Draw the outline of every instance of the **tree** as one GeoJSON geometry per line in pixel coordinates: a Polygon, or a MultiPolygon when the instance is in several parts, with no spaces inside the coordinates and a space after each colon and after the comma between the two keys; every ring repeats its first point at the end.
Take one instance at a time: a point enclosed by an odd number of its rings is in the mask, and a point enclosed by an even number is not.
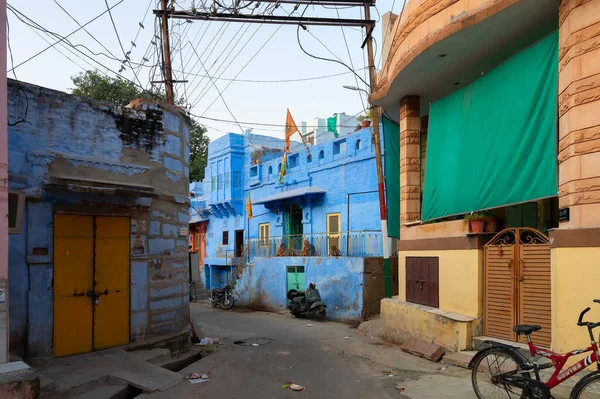
{"type": "MultiPolygon", "coordinates": [[[[114,78],[100,74],[98,71],[87,71],[71,78],[75,87],[71,89],[71,94],[116,104],[125,105],[138,98],[159,99],[165,102],[165,96],[163,92],[157,89],[147,90],[143,90],[130,81],[119,78],[114,78]]],[[[201,181],[204,177],[204,170],[207,164],[209,139],[206,135],[206,128],[192,120],[192,125],[190,129],[190,144],[189,181],[201,181]]],[[[181,106],[184,102],[180,100],[175,102],[181,106]]]]}

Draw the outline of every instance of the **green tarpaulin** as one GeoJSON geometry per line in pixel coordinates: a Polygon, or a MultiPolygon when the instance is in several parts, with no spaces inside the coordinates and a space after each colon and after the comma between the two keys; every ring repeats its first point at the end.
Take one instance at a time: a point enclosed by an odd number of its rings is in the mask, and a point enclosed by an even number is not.
{"type": "Polygon", "coordinates": [[[422,220],[428,220],[550,197],[557,196],[556,154],[558,51],[558,32],[554,32],[534,45],[519,53],[484,76],[449,96],[431,104],[430,109],[422,216],[422,220]]]}
{"type": "Polygon", "coordinates": [[[396,238],[400,238],[400,170],[399,166],[400,148],[400,142],[399,125],[384,116],[383,117],[383,128],[385,156],[384,160],[385,164],[385,180],[386,194],[387,216],[388,236],[396,238]]]}

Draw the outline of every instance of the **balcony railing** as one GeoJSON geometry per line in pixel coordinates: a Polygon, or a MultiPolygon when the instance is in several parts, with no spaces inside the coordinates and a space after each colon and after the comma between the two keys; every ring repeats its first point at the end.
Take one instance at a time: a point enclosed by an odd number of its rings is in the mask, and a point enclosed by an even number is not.
{"type": "Polygon", "coordinates": [[[354,232],[344,232],[337,234],[330,234],[322,233],[312,234],[294,235],[279,237],[270,237],[266,239],[255,238],[249,240],[248,245],[250,259],[257,257],[298,256],[316,256],[320,257],[335,256],[360,257],[375,257],[382,256],[383,251],[382,244],[381,232],[375,231],[358,231],[354,232]]]}

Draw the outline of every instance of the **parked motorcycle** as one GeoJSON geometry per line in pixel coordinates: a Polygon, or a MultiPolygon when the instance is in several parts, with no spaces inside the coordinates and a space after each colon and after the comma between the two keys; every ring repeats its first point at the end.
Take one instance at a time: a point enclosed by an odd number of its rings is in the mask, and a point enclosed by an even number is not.
{"type": "Polygon", "coordinates": [[[294,289],[288,290],[287,297],[289,301],[288,308],[293,315],[298,318],[303,317],[313,317],[318,320],[324,320],[326,316],[326,304],[321,301],[320,294],[314,283],[310,283],[309,288],[305,291],[298,291],[294,289]]]}
{"type": "Polygon", "coordinates": [[[234,300],[232,286],[228,285],[223,288],[213,288],[210,295],[209,299],[213,307],[215,308],[219,306],[226,310],[232,308],[234,304],[234,300]]]}

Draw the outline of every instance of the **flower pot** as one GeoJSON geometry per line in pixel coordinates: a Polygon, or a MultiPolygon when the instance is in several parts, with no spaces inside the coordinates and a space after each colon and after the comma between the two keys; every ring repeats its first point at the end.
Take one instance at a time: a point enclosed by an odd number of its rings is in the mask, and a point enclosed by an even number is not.
{"type": "Polygon", "coordinates": [[[469,222],[472,234],[473,233],[480,233],[484,232],[486,221],[482,219],[477,219],[475,220],[470,220],[469,222]]]}
{"type": "Polygon", "coordinates": [[[364,120],[361,122],[362,128],[366,128],[370,127],[371,121],[369,120],[364,120]]]}
{"type": "Polygon", "coordinates": [[[256,165],[257,164],[257,160],[256,159],[252,159],[252,165],[256,165]]]}
{"type": "Polygon", "coordinates": [[[487,232],[493,233],[498,231],[498,222],[496,219],[492,218],[489,218],[485,220],[485,227],[484,231],[487,232]]]}

